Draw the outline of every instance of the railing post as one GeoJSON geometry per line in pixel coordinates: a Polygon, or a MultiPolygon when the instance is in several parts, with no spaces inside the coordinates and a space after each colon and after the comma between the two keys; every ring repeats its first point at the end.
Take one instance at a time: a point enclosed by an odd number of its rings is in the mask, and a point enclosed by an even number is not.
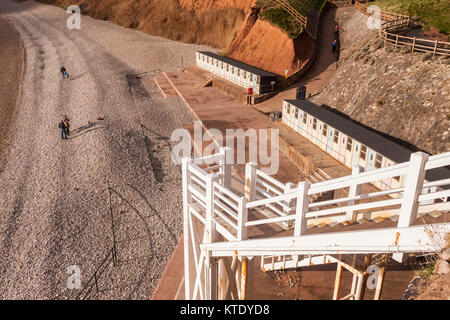
{"type": "Polygon", "coordinates": [[[437,51],[438,40],[435,40],[435,44],[433,54],[433,56],[435,56],[437,51]]]}
{"type": "Polygon", "coordinates": [[[429,156],[428,154],[421,152],[411,154],[409,166],[407,170],[405,186],[398,224],[398,228],[411,226],[415,221],[417,217],[418,207],[419,206],[418,197],[422,193],[425,176],[425,172],[424,168],[429,156]]]}
{"type": "Polygon", "coordinates": [[[183,219],[184,255],[184,259],[185,299],[190,301],[194,285],[196,273],[195,268],[195,263],[193,255],[193,249],[191,246],[190,228],[191,228],[189,221],[189,215],[190,213],[189,206],[191,202],[191,196],[188,188],[190,184],[190,177],[189,166],[192,162],[192,159],[188,158],[182,158],[182,177],[183,199],[183,219]]]}
{"type": "Polygon", "coordinates": [[[298,237],[306,233],[307,225],[306,214],[308,210],[309,199],[308,195],[308,191],[310,187],[310,183],[306,181],[303,181],[298,184],[296,206],[296,213],[294,229],[294,237],[298,237]]]}
{"type": "Polygon", "coordinates": [[[238,215],[237,228],[238,226],[237,235],[237,241],[247,240],[247,230],[245,226],[246,221],[247,223],[248,217],[248,210],[246,206],[248,201],[246,197],[242,197],[239,202],[238,205],[238,215]]]}
{"type": "Polygon", "coordinates": [[[258,168],[258,164],[251,162],[250,162],[246,164],[245,171],[245,194],[247,198],[248,201],[254,201],[256,198],[256,177],[257,179],[256,171],[258,168]]]}
{"type": "MultiPolygon", "coordinates": [[[[424,168],[429,156],[425,153],[421,152],[416,152],[411,155],[406,175],[405,187],[403,197],[399,218],[397,226],[399,228],[408,227],[412,225],[417,218],[418,207],[419,207],[418,197],[422,193],[425,176],[425,172],[424,168]]],[[[402,253],[395,253],[392,257],[399,262],[403,262],[404,258],[402,253]]]]}
{"type": "MultiPolygon", "coordinates": [[[[291,200],[285,202],[286,206],[290,207],[288,208],[283,208],[283,210],[286,215],[290,215],[291,213],[291,208],[293,203],[293,199],[289,199],[291,200]]],[[[289,194],[294,187],[294,184],[289,182],[290,183],[287,183],[285,187],[285,190],[284,194],[289,194]]],[[[288,224],[289,227],[292,223],[292,221],[291,220],[288,224]]]]}
{"type": "MultiPolygon", "coordinates": [[[[360,195],[362,186],[358,184],[357,184],[350,186],[349,195],[350,198],[353,197],[360,195]]],[[[346,220],[351,223],[355,223],[357,215],[356,214],[354,210],[348,210],[346,214],[346,220]]],[[[358,165],[352,168],[352,177],[355,178],[361,173],[364,171],[364,168],[358,165]]],[[[350,200],[347,205],[350,206],[355,204],[355,200],[350,200]]]]}
{"type": "MultiPolygon", "coordinates": [[[[205,236],[204,243],[212,243],[218,240],[218,234],[216,230],[216,226],[214,220],[215,216],[214,211],[214,183],[218,182],[219,176],[215,174],[211,174],[207,176],[206,185],[206,215],[205,236]]],[[[218,266],[216,260],[211,257],[208,251],[205,261],[205,272],[206,276],[205,291],[205,300],[216,300],[217,298],[218,266]]]]}
{"type": "Polygon", "coordinates": [[[399,36],[400,35],[396,34],[395,47],[396,50],[398,46],[398,40],[399,36]]]}
{"type": "Polygon", "coordinates": [[[412,49],[411,52],[413,53],[415,48],[416,38],[417,37],[413,37],[412,49]]]}
{"type": "Polygon", "coordinates": [[[223,186],[229,190],[231,189],[231,172],[233,160],[232,157],[232,150],[233,149],[226,147],[220,149],[221,154],[223,155],[223,159],[220,164],[223,166],[221,174],[223,174],[223,186]]]}

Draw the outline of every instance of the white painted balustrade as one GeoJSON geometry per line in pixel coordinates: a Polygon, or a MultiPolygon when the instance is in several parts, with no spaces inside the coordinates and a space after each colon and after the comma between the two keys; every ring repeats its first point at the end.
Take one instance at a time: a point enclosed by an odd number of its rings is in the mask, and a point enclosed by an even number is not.
{"type": "MultiPolygon", "coordinates": [[[[450,210],[450,196],[450,178],[424,183],[425,172],[429,170],[450,165],[450,153],[432,156],[419,152],[412,155],[410,161],[368,172],[355,168],[350,176],[311,184],[305,180],[297,184],[283,183],[266,174],[253,163],[248,163],[245,168],[245,189],[241,192],[232,187],[231,166],[227,161],[227,149],[222,149],[219,154],[199,159],[183,159],[184,250],[185,254],[185,299],[247,298],[250,294],[251,268],[252,258],[256,256],[262,257],[262,267],[273,270],[270,265],[280,268],[305,266],[314,261],[335,262],[335,258],[325,258],[333,254],[394,254],[394,259],[402,262],[404,253],[430,252],[438,251],[426,226],[414,226],[418,215],[437,210],[445,212],[450,210]],[[325,218],[335,222],[355,222],[358,215],[374,214],[378,212],[399,216],[397,227],[368,230],[339,232],[309,235],[306,230],[311,221],[325,218]],[[396,176],[406,176],[405,187],[362,194],[361,185],[396,176]],[[289,237],[266,237],[255,239],[247,239],[251,227],[275,224],[293,232],[289,237]],[[314,194],[347,189],[347,196],[331,200],[311,202],[314,194]],[[435,192],[423,193],[424,188],[439,187],[435,192]],[[394,198],[386,197],[393,194],[400,195],[394,198]]],[[[443,230],[450,231],[450,223],[440,225],[443,230]]]]}

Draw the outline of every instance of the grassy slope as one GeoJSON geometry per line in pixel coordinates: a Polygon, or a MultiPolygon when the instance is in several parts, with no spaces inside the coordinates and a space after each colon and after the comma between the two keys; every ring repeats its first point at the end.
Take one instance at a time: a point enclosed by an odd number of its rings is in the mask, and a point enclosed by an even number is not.
{"type": "Polygon", "coordinates": [[[418,16],[421,21],[427,26],[431,26],[439,29],[441,33],[448,35],[450,34],[450,0],[377,0],[369,4],[377,5],[382,9],[389,11],[405,14],[412,16],[418,16]]]}
{"type": "MultiPolygon", "coordinates": [[[[278,26],[283,30],[288,33],[291,38],[297,38],[303,30],[302,29],[302,25],[298,22],[288,13],[281,8],[273,4],[272,0],[258,0],[256,3],[264,8],[260,16],[262,19],[267,20],[272,23],[278,26]]],[[[287,0],[294,8],[302,14],[306,16],[309,8],[313,8],[319,10],[325,0],[287,0]]]]}

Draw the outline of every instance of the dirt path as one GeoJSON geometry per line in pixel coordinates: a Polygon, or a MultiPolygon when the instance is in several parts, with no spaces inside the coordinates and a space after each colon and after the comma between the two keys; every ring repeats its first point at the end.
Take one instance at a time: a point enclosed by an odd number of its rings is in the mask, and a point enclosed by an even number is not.
{"type": "Polygon", "coordinates": [[[17,109],[17,119],[10,128],[14,138],[8,150],[7,162],[0,174],[0,299],[19,299],[75,298],[79,291],[67,289],[68,265],[78,265],[81,270],[81,280],[84,285],[112,246],[111,220],[107,182],[111,185],[112,210],[118,247],[119,266],[108,271],[100,283],[100,292],[96,298],[122,298],[145,299],[150,297],[164,267],[182,232],[181,189],[180,169],[170,161],[170,137],[173,130],[192,122],[191,116],[179,99],[163,99],[151,80],[155,70],[176,71],[182,60],[192,63],[195,51],[206,48],[153,37],[83,16],[81,30],[66,29],[67,14],[62,9],[29,1],[20,3],[1,1],[0,10],[13,24],[22,38],[26,54],[25,75],[23,81],[23,91],[17,109]],[[69,140],[61,141],[57,126],[62,113],[71,117],[72,133],[69,140]],[[59,73],[62,64],[68,69],[71,79],[63,81],[59,73]]]}

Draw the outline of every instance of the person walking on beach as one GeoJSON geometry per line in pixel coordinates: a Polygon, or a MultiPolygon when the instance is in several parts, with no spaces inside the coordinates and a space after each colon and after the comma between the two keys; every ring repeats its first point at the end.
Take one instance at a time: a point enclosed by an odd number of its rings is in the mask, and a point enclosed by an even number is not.
{"type": "Polygon", "coordinates": [[[61,121],[58,126],[60,130],[61,135],[61,139],[67,139],[67,133],[65,124],[64,120],[61,120],[61,121]]]}
{"type": "Polygon", "coordinates": [[[66,136],[69,136],[70,134],[70,120],[65,114],[63,117],[63,121],[64,123],[66,136]]]}
{"type": "Polygon", "coordinates": [[[61,71],[63,78],[63,79],[65,78],[69,78],[69,76],[64,66],[62,66],[60,71],[61,71]]]}

